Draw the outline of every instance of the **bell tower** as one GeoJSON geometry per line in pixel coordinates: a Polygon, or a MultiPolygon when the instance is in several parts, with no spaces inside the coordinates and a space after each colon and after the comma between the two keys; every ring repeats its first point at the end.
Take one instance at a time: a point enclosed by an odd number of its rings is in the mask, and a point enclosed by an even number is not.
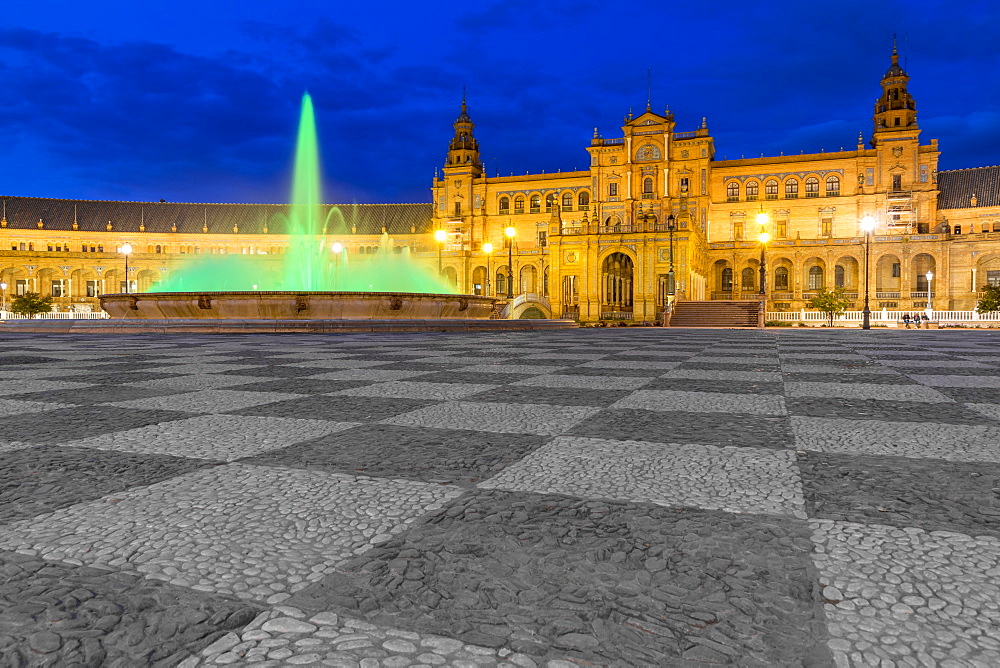
{"type": "Polygon", "coordinates": [[[880,142],[898,137],[903,133],[915,137],[919,132],[917,123],[915,102],[907,90],[909,77],[899,64],[899,57],[894,37],[891,65],[881,80],[882,93],[875,105],[873,136],[871,142],[872,147],[876,147],[880,142]]]}
{"type": "Polygon", "coordinates": [[[461,112],[454,124],[454,135],[450,143],[445,165],[445,172],[459,168],[463,172],[468,173],[475,178],[482,176],[483,171],[481,161],[478,142],[474,137],[474,125],[468,113],[466,100],[463,93],[461,112]]]}

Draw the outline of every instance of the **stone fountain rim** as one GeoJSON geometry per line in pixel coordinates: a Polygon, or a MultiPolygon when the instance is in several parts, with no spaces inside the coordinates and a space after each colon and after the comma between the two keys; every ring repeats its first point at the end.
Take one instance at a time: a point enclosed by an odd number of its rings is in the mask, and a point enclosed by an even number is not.
{"type": "Polygon", "coordinates": [[[425,297],[479,299],[497,301],[501,298],[478,295],[451,293],[423,293],[388,291],[325,291],[291,290],[270,291],[260,290],[250,291],[186,291],[152,292],[102,293],[99,298],[110,297],[154,297],[220,295],[339,295],[383,297],[387,295],[412,298],[425,297]]]}

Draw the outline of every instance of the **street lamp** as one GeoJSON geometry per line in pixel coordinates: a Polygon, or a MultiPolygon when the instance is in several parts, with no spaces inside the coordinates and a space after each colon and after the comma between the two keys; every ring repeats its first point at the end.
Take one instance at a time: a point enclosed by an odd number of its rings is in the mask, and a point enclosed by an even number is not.
{"type": "Polygon", "coordinates": [[[667,218],[667,230],[669,234],[669,253],[668,290],[668,296],[675,296],[675,291],[674,253],[674,235],[676,228],[676,221],[675,216],[671,213],[667,218]]]}
{"type": "Polygon", "coordinates": [[[5,292],[7,288],[7,282],[0,282],[0,311],[6,310],[5,301],[5,292]]]}
{"type": "Polygon", "coordinates": [[[435,239],[438,243],[438,276],[440,277],[442,270],[442,250],[444,241],[446,240],[447,234],[445,230],[439,229],[434,232],[435,239]]]}
{"type": "Polygon", "coordinates": [[[507,294],[509,313],[509,318],[513,320],[513,275],[512,252],[513,244],[516,231],[515,226],[507,226],[504,231],[507,238],[508,252],[508,271],[507,294]]]}
{"type": "Polygon", "coordinates": [[[483,250],[487,256],[487,270],[485,288],[485,296],[490,296],[491,280],[491,254],[493,250],[493,243],[487,242],[482,245],[483,250]]]}
{"type": "Polygon", "coordinates": [[[929,318],[933,312],[931,284],[934,275],[933,271],[928,270],[925,275],[928,285],[928,298],[927,302],[926,311],[929,318]]]}
{"type": "Polygon", "coordinates": [[[757,214],[757,221],[760,226],[760,231],[758,237],[760,243],[759,276],[759,296],[758,321],[757,326],[762,329],[765,327],[766,315],[766,245],[770,238],[770,234],[765,230],[768,222],[768,215],[763,212],[757,214]]]}
{"type": "Polygon", "coordinates": [[[119,251],[124,255],[125,259],[125,294],[129,293],[129,279],[128,260],[129,254],[131,254],[133,250],[132,246],[126,242],[120,247],[119,251]]]}
{"type": "Polygon", "coordinates": [[[860,222],[861,228],[865,235],[865,272],[864,295],[864,305],[862,315],[862,329],[866,330],[870,329],[869,281],[870,275],[869,265],[870,257],[870,246],[871,234],[875,227],[876,223],[874,217],[867,215],[862,218],[860,222]]]}

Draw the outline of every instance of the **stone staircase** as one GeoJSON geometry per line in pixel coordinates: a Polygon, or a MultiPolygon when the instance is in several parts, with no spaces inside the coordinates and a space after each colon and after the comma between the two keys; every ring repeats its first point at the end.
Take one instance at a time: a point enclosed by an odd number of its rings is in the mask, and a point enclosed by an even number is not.
{"type": "Polygon", "coordinates": [[[713,300],[709,301],[680,301],[675,304],[674,312],[670,320],[670,327],[756,327],[758,322],[758,311],[759,305],[758,301],[735,300],[713,300]]]}

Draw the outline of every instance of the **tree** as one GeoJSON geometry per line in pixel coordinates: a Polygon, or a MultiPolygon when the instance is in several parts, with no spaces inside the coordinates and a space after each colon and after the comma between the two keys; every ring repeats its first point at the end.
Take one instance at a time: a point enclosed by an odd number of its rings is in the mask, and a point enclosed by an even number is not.
{"type": "Polygon", "coordinates": [[[820,288],[816,296],[809,300],[807,307],[827,313],[830,325],[832,328],[834,316],[843,314],[853,303],[854,301],[845,297],[846,288],[839,287],[829,291],[825,288],[820,288]]]}
{"type": "Polygon", "coordinates": [[[1000,286],[987,285],[982,288],[982,296],[980,297],[976,307],[976,311],[981,314],[998,311],[1000,311],[1000,286]]]}
{"type": "Polygon", "coordinates": [[[11,312],[32,317],[37,314],[50,312],[52,309],[52,296],[41,297],[39,293],[31,292],[27,292],[23,295],[19,296],[14,299],[11,305],[11,312]]]}

